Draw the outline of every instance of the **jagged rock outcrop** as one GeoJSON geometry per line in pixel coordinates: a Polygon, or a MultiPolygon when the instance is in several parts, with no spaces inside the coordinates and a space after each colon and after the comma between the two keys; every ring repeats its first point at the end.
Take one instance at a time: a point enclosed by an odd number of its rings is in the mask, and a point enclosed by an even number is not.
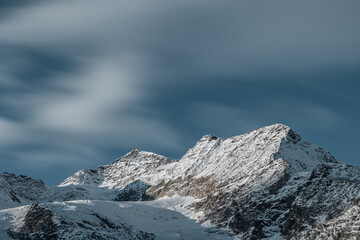
{"type": "Polygon", "coordinates": [[[341,214],[336,217],[326,221],[320,224],[313,228],[307,229],[297,234],[293,239],[296,240],[306,239],[323,240],[333,239],[334,240],[345,240],[360,239],[360,206],[358,202],[341,214]]]}
{"type": "Polygon", "coordinates": [[[47,199],[49,190],[50,188],[40,180],[35,180],[23,175],[17,176],[14,174],[6,173],[6,172],[0,175],[0,202],[7,203],[31,203],[35,201],[43,200],[47,199]]]}
{"type": "Polygon", "coordinates": [[[27,211],[25,216],[23,220],[23,224],[17,229],[8,229],[8,234],[14,239],[25,240],[32,239],[36,240],[45,239],[58,239],[57,230],[58,232],[58,227],[53,221],[53,213],[48,209],[42,207],[37,204],[33,204],[27,211]]]}

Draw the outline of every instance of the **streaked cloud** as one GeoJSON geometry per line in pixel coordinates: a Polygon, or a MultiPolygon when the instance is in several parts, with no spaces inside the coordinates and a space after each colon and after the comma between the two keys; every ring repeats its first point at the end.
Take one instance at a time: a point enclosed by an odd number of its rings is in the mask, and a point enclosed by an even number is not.
{"type": "Polygon", "coordinates": [[[1,158],[6,159],[1,163],[3,168],[21,169],[34,164],[53,171],[55,166],[72,171],[82,167],[93,167],[100,163],[99,159],[124,153],[134,146],[178,157],[202,134],[213,133],[221,137],[237,134],[275,122],[282,122],[303,129],[323,132],[346,122],[356,122],[360,115],[349,114],[359,101],[357,94],[360,58],[359,1],[353,0],[344,2],[334,1],[239,1],[222,2],[214,1],[125,1],[66,0],[62,1],[44,1],[1,3],[0,34],[0,127],[1,158]]]}

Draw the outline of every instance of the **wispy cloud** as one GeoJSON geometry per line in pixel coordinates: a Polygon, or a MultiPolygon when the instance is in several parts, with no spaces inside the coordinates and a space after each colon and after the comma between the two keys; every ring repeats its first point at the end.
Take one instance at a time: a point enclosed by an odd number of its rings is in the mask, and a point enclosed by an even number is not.
{"type": "Polygon", "coordinates": [[[22,130],[24,130],[22,126],[22,125],[16,123],[8,119],[0,117],[0,127],[1,133],[0,142],[1,146],[5,147],[11,145],[16,144],[22,141],[26,138],[26,133],[22,130]]]}
{"type": "MultiPolygon", "coordinates": [[[[122,152],[134,145],[157,151],[185,151],[184,142],[190,145],[200,132],[212,133],[221,136],[232,135],[275,122],[283,122],[300,126],[315,126],[326,129],[345,121],[338,110],[316,97],[308,100],[304,88],[308,86],[312,95],[327,96],[323,91],[314,92],[311,88],[329,80],[346,81],[357,79],[358,74],[360,33],[358,29],[360,5],[358,1],[303,1],[299,2],[279,1],[275,3],[248,0],[221,4],[217,1],[125,1],[65,0],[61,1],[37,1],[30,4],[10,4],[0,19],[0,133],[0,141],[4,156],[10,156],[13,162],[35,162],[50,167],[60,163],[69,167],[69,159],[95,163],[102,156],[108,156],[110,151],[121,148],[122,152]],[[297,96],[292,88],[300,87],[297,96]]],[[[344,100],[347,94],[337,94],[344,100]]],[[[357,97],[351,97],[349,101],[358,101],[357,97]]],[[[0,163],[6,167],[10,161],[0,163]]]]}
{"type": "Polygon", "coordinates": [[[124,67],[121,61],[114,59],[106,59],[102,61],[98,60],[87,65],[74,76],[68,76],[64,79],[60,79],[55,83],[61,88],[66,90],[66,92],[60,93],[45,93],[42,96],[33,113],[33,123],[45,127],[51,127],[67,131],[84,131],[97,132],[103,129],[96,129],[102,125],[106,128],[106,119],[115,117],[117,112],[127,107],[141,95],[134,86],[137,80],[124,67]]]}
{"type": "Polygon", "coordinates": [[[10,100],[6,101],[6,105],[22,113],[22,119],[0,119],[0,128],[2,132],[0,139],[2,146],[7,146],[11,156],[22,165],[33,163],[42,166],[39,170],[53,167],[57,165],[67,166],[71,163],[75,166],[81,167],[81,163],[85,161],[98,161],[104,148],[124,148],[130,150],[132,146],[139,146],[149,149],[154,148],[165,149],[181,149],[181,136],[167,123],[162,119],[156,116],[156,110],[144,110],[142,106],[146,95],[140,87],[143,76],[138,72],[142,64],[135,64],[136,60],[130,56],[122,57],[108,57],[83,60],[79,69],[74,73],[64,73],[56,75],[50,84],[52,90],[49,90],[49,86],[36,89],[30,89],[25,93],[20,92],[6,95],[10,100]],[[19,146],[32,146],[23,148],[19,146]]]}
{"type": "MultiPolygon", "coordinates": [[[[122,54],[130,51],[140,53],[144,56],[149,54],[158,61],[162,52],[168,57],[175,58],[176,72],[191,71],[197,74],[203,73],[208,76],[236,76],[240,79],[257,79],[271,75],[290,78],[306,72],[319,74],[330,67],[354,67],[353,63],[358,59],[359,50],[353,47],[360,41],[360,34],[357,30],[358,17],[356,12],[360,5],[352,0],[348,5],[335,1],[304,1],[296,3],[281,0],[276,4],[271,4],[265,1],[256,2],[248,1],[220,5],[215,1],[186,1],[181,3],[154,1],[150,2],[116,1],[97,2],[91,1],[80,1],[42,2],[36,5],[23,8],[15,12],[1,23],[0,41],[22,45],[42,50],[84,55],[107,51],[122,54]]],[[[165,63],[169,60],[164,58],[165,63]]]]}

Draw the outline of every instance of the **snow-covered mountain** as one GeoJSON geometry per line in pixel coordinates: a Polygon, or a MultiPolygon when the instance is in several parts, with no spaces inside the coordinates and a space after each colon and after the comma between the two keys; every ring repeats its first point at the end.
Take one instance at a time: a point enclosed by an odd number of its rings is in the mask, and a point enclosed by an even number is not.
{"type": "MultiPolygon", "coordinates": [[[[168,166],[175,162],[163,156],[156,154],[139,150],[136,148],[124,156],[107,165],[98,167],[97,169],[85,170],[80,170],[72,176],[64,180],[59,186],[61,189],[65,189],[75,196],[81,196],[76,199],[84,199],[84,194],[88,195],[87,199],[101,199],[123,201],[151,200],[154,198],[147,195],[146,190],[157,182],[165,177],[167,168],[163,168],[163,166],[168,166]]],[[[67,199],[74,200],[71,197],[67,199]]]]}
{"type": "Polygon", "coordinates": [[[122,188],[136,180],[140,180],[147,183],[152,184],[156,183],[158,179],[163,178],[165,170],[158,166],[166,165],[175,161],[160,155],[139,150],[138,148],[134,148],[133,150],[124,156],[107,165],[98,167],[96,170],[81,170],[63,181],[59,186],[78,185],[96,185],[99,187],[104,187],[112,189],[115,188],[122,188]]]}
{"type": "Polygon", "coordinates": [[[25,177],[6,174],[0,175],[1,187],[0,204],[4,210],[0,212],[2,234],[16,239],[36,239],[42,236],[55,236],[62,239],[189,239],[194,236],[198,239],[225,239],[229,238],[244,239],[349,239],[360,238],[357,216],[360,193],[360,168],[337,161],[329,152],[304,140],[290,128],[281,124],[275,124],[246,134],[225,139],[217,138],[211,135],[204,136],[178,161],[171,160],[163,156],[135,149],[112,163],[90,170],[81,170],[63,181],[59,186],[47,186],[39,180],[33,180],[25,177]],[[48,222],[51,229],[38,227],[31,223],[38,218],[48,222]],[[4,209],[12,204],[33,204],[10,209],[4,209]],[[108,213],[113,208],[119,210],[119,215],[108,213]],[[197,233],[191,232],[187,227],[192,224],[197,233]],[[182,219],[178,223],[173,219],[182,219]],[[79,235],[71,235],[72,231],[79,235]]]}

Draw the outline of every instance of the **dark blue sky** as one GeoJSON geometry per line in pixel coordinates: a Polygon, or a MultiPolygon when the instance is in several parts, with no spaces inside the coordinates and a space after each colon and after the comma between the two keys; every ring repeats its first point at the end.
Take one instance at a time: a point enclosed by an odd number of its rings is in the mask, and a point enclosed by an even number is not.
{"type": "Polygon", "coordinates": [[[360,164],[358,156],[360,111],[360,4],[359,0],[339,1],[178,1],[97,1],[93,0],[37,1],[0,1],[0,170],[40,178],[50,184],[57,184],[80,168],[93,168],[110,162],[136,147],[179,159],[201,136],[209,133],[225,138],[275,123],[283,123],[291,127],[307,140],[328,150],[338,159],[351,164],[360,164]]]}

